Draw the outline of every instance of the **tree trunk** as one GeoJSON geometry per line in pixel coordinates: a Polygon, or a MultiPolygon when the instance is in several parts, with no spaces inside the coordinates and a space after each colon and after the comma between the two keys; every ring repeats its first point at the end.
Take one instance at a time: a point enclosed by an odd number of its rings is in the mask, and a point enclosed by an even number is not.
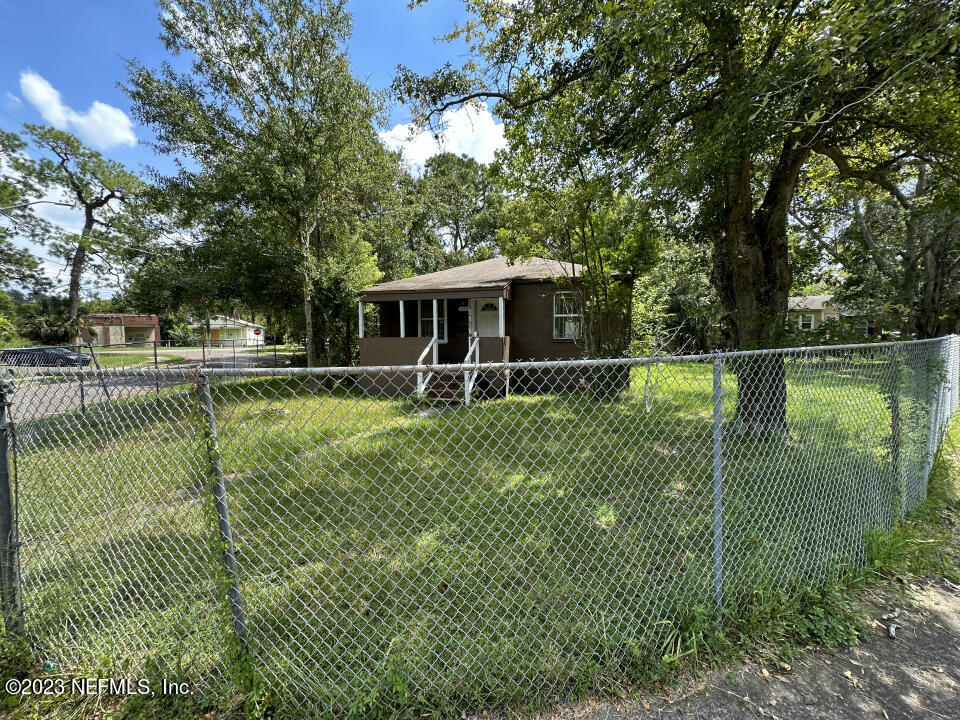
{"type": "Polygon", "coordinates": [[[309,234],[301,232],[299,237],[303,257],[302,262],[303,302],[306,362],[307,367],[316,367],[316,350],[313,313],[313,300],[311,252],[309,242],[309,234]]]}
{"type": "MultiPolygon", "coordinates": [[[[714,246],[714,283],[734,323],[738,347],[747,351],[771,347],[784,324],[790,285],[790,275],[787,253],[779,241],[759,232],[752,222],[741,222],[735,218],[728,220],[714,246]]],[[[786,429],[786,394],[785,371],[782,357],[774,355],[738,357],[733,366],[738,381],[737,426],[744,429],[786,429]]]]}
{"type": "Polygon", "coordinates": [[[307,367],[316,367],[316,356],[313,311],[312,280],[308,269],[304,269],[303,276],[303,292],[305,332],[306,364],[307,367]]]}
{"type": "Polygon", "coordinates": [[[94,225],[93,209],[87,207],[85,211],[85,222],[71,262],[70,273],[70,280],[68,294],[69,301],[68,312],[68,320],[72,322],[77,321],[79,314],[79,295],[86,254],[86,243],[94,225]]]}
{"type": "Polygon", "coordinates": [[[79,295],[83,269],[86,253],[82,239],[77,245],[71,261],[69,289],[68,294],[69,300],[68,319],[72,322],[78,320],[79,310],[79,295]]]}
{"type": "MultiPolygon", "coordinates": [[[[787,213],[800,171],[810,151],[798,149],[792,140],[785,143],[778,162],[771,175],[763,201],[757,209],[753,210],[752,161],[745,155],[727,166],[722,204],[718,213],[719,232],[715,235],[713,281],[719,295],[735,326],[738,349],[755,350],[774,346],[784,327],[792,278],[788,255],[787,213]]],[[[777,354],[740,357],[734,365],[738,381],[737,426],[746,429],[786,431],[786,378],[783,358],[777,354]]]]}

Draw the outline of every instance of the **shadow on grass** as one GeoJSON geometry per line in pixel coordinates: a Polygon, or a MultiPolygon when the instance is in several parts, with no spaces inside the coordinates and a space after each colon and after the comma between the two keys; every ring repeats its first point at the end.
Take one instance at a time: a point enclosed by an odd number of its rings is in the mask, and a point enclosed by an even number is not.
{"type": "MultiPolygon", "coordinates": [[[[710,368],[674,365],[632,378],[631,391],[614,401],[596,402],[581,393],[530,395],[488,401],[431,415],[339,385],[274,379],[215,384],[220,443],[255,668],[282,701],[279,712],[345,711],[387,691],[443,710],[507,705],[572,693],[646,673],[667,655],[679,653],[678,638],[711,614],[713,598],[713,485],[710,368]]],[[[162,414],[143,400],[117,404],[89,416],[39,420],[24,482],[38,489],[59,473],[72,481],[25,512],[25,528],[54,528],[68,507],[82,519],[70,543],[85,551],[34,560],[27,579],[37,608],[57,610],[45,626],[69,629],[50,639],[51,647],[71,647],[79,662],[97,663],[97,651],[113,638],[137,635],[124,650],[147,658],[190,634],[187,621],[221,602],[204,582],[200,534],[189,551],[171,525],[159,532],[153,515],[175,522],[189,515],[206,473],[190,397],[170,393],[168,420],[144,422],[162,414]],[[99,543],[95,522],[111,523],[111,508],[138,507],[129,535],[99,543]],[[81,487],[98,489],[92,509],[76,500],[81,487]],[[173,568],[186,557],[197,564],[180,578],[173,568]],[[89,593],[91,600],[70,606],[77,593],[89,593]],[[129,488],[151,477],[134,499],[129,488]]],[[[723,584],[726,619],[743,618],[759,595],[827,581],[838,567],[862,564],[864,532],[887,521],[894,490],[885,438],[890,418],[875,363],[816,380],[790,365],[789,435],[726,434],[723,469],[723,584]]],[[[735,407],[735,384],[729,375],[723,383],[728,427],[735,407]]],[[[216,668],[218,651],[204,639],[201,654],[216,668]]]]}

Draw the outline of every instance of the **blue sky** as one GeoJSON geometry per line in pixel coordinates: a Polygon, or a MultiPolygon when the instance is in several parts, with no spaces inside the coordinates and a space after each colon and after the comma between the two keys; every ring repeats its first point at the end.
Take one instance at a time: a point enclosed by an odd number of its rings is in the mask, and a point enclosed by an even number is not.
{"type": "MultiPolygon", "coordinates": [[[[129,116],[129,102],[117,84],[125,78],[124,58],[135,58],[152,68],[168,57],[158,37],[157,8],[148,0],[0,0],[0,128],[16,132],[22,123],[49,123],[75,133],[106,155],[140,171],[149,165],[162,171],[171,167],[168,159],[156,157],[145,143],[152,137],[148,129],[134,123],[129,116]]],[[[414,10],[407,9],[407,0],[352,0],[349,6],[354,15],[354,35],[348,47],[356,74],[376,89],[387,89],[399,63],[427,73],[448,61],[458,65],[466,56],[466,47],[435,40],[466,17],[460,0],[433,0],[414,10]]],[[[502,143],[502,128],[490,114],[462,111],[450,116],[448,134],[441,147],[426,133],[409,140],[408,109],[396,104],[390,108],[390,121],[381,134],[386,143],[403,148],[406,158],[414,168],[440,149],[465,152],[487,162],[502,143]]],[[[70,211],[50,209],[51,218],[68,227],[74,224],[70,211]]]]}

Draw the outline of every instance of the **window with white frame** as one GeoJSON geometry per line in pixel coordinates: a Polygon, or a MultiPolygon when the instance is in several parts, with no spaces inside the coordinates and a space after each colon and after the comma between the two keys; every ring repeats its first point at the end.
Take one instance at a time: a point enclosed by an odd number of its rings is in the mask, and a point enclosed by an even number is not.
{"type": "Polygon", "coordinates": [[[579,338],[581,333],[582,316],[579,310],[579,303],[576,293],[572,291],[556,291],[554,295],[553,320],[553,338],[559,340],[573,340],[579,338]]]}
{"type": "Polygon", "coordinates": [[[810,330],[814,329],[814,314],[799,314],[799,329],[804,330],[810,330]]]}
{"type": "MultiPolygon", "coordinates": [[[[433,337],[433,300],[420,300],[418,303],[418,321],[419,337],[433,337]]],[[[437,326],[438,340],[441,343],[447,343],[447,327],[446,320],[447,300],[437,300],[438,314],[438,322],[437,326]]]]}

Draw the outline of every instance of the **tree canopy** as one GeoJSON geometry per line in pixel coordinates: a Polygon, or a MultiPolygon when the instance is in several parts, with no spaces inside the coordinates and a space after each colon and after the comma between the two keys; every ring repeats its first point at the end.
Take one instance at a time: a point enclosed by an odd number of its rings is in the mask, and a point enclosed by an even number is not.
{"type": "Polygon", "coordinates": [[[40,221],[32,210],[42,199],[41,189],[35,182],[35,163],[23,152],[26,146],[20,135],[0,130],[0,291],[13,284],[32,285],[43,282],[37,258],[27,250],[14,245],[11,238],[17,235],[37,234],[40,221]]]}
{"type": "MultiPolygon", "coordinates": [[[[784,324],[792,276],[789,259],[788,214],[811,157],[827,157],[841,172],[881,184],[901,157],[915,154],[950,168],[960,147],[960,98],[957,5],[947,0],[923,0],[911,3],[857,3],[852,0],[707,2],[697,1],[560,3],[550,0],[468,0],[474,18],[450,34],[470,43],[475,58],[461,68],[445,67],[424,78],[401,66],[393,87],[400,98],[415,103],[422,123],[436,121],[449,106],[490,99],[507,125],[513,154],[534,143],[551,151],[538,156],[555,177],[573,176],[579,163],[628,185],[639,185],[653,203],[694,205],[693,226],[713,243],[711,279],[733,325],[738,346],[748,348],[775,344],[784,324]]],[[[737,420],[746,425],[784,425],[783,403],[754,402],[750,393],[741,393],[737,420]]],[[[783,374],[745,365],[742,377],[758,396],[783,397],[783,374]]]]}
{"type": "Polygon", "coordinates": [[[380,276],[362,227],[398,164],[398,158],[385,150],[373,126],[380,109],[380,99],[352,75],[344,44],[350,33],[350,17],[343,0],[193,0],[163,1],[162,38],[169,51],[190,57],[190,69],[181,73],[165,62],[155,71],[131,61],[127,88],[137,117],[156,131],[159,151],[186,156],[175,176],[160,179],[162,188],[181,210],[181,218],[198,238],[240,236],[251,239],[251,254],[275,253],[277,243],[296,248],[308,364],[314,365],[328,335],[329,304],[316,301],[352,292],[380,276]]]}

